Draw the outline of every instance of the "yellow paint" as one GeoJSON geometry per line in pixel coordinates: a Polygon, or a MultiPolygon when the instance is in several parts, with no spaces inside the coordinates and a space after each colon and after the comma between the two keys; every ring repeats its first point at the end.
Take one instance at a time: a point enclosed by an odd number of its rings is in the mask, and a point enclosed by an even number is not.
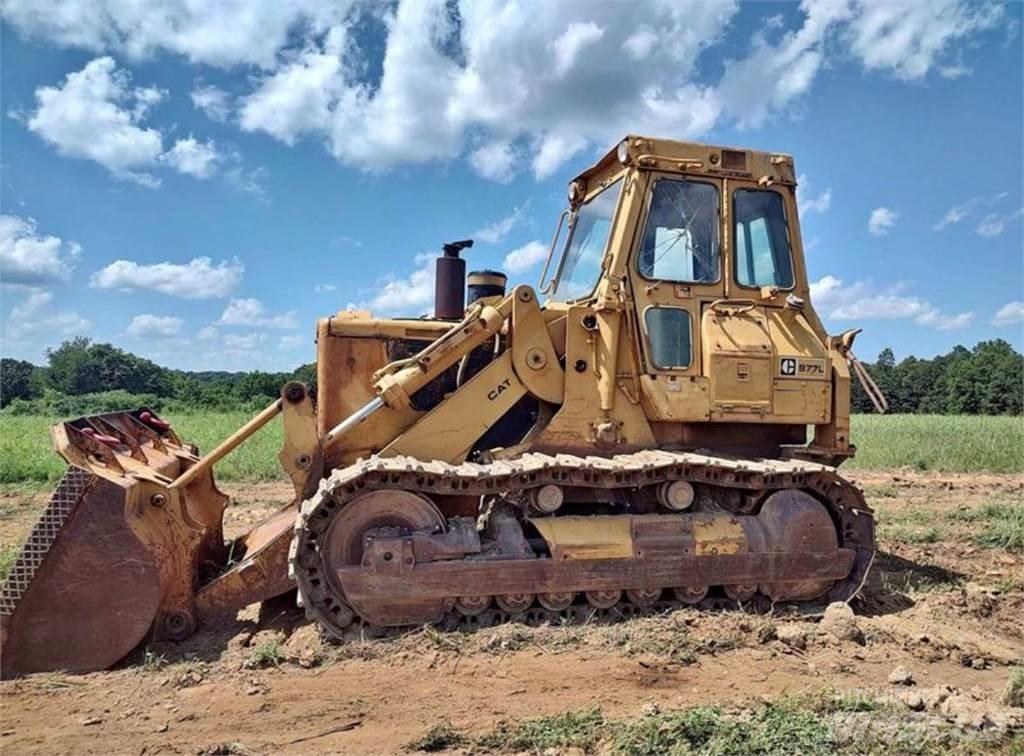
{"type": "Polygon", "coordinates": [[[548,544],[554,559],[599,559],[630,558],[634,555],[631,531],[631,518],[620,516],[565,516],[556,517],[531,518],[530,522],[536,527],[548,544]]]}
{"type": "Polygon", "coordinates": [[[692,515],[693,534],[696,555],[725,554],[746,553],[748,546],[746,536],[741,524],[735,517],[727,514],[703,515],[692,515]]]}

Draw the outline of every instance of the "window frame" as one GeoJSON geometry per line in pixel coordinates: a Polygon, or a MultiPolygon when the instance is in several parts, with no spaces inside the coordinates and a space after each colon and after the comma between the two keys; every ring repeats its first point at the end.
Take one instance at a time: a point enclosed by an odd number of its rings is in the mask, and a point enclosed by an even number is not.
{"type": "Polygon", "coordinates": [[[595,190],[590,197],[584,199],[576,210],[571,213],[566,238],[559,261],[557,270],[551,282],[551,288],[548,294],[549,300],[555,302],[570,304],[582,301],[594,296],[597,288],[600,283],[614,232],[622,207],[626,184],[624,175],[618,174],[614,178],[610,178],[595,190]],[[586,293],[573,298],[559,299],[555,297],[563,274],[569,248],[575,235],[578,225],[578,216],[579,210],[606,192],[612,189],[616,184],[620,184],[612,213],[609,219],[609,231],[601,255],[601,262],[591,289],[586,293]]]}
{"type": "Polygon", "coordinates": [[[781,291],[793,291],[797,286],[797,270],[793,236],[789,221],[789,211],[787,207],[786,198],[783,193],[774,189],[746,186],[740,186],[731,188],[730,195],[730,207],[729,220],[731,227],[730,231],[732,279],[734,284],[741,289],[758,291],[766,286],[771,286],[781,291]],[[792,281],[791,285],[786,287],[769,284],[764,285],[746,284],[740,282],[739,275],[738,223],[736,219],[736,194],[741,191],[750,192],[772,193],[778,197],[781,204],[787,237],[787,243],[792,281]]]}
{"type": "Polygon", "coordinates": [[[693,327],[694,317],[689,308],[680,305],[650,304],[643,309],[642,314],[643,335],[646,345],[650,363],[650,367],[658,371],[666,372],[691,370],[694,366],[694,332],[693,327]],[[655,359],[655,351],[648,324],[648,316],[651,310],[674,310],[682,312],[686,315],[688,328],[687,329],[689,341],[689,362],[685,365],[676,365],[664,366],[657,363],[655,359]]]}
{"type": "Polygon", "coordinates": [[[638,240],[635,249],[634,270],[643,281],[652,283],[661,282],[694,286],[714,286],[720,284],[723,279],[723,268],[724,260],[721,230],[723,220],[722,205],[722,193],[720,185],[716,182],[687,176],[683,177],[668,175],[660,175],[655,177],[647,192],[647,198],[643,221],[639,228],[638,240]],[[707,185],[713,188],[716,194],[716,206],[717,210],[715,227],[718,231],[718,256],[717,277],[712,280],[681,280],[665,278],[655,278],[647,276],[641,269],[640,265],[643,249],[643,245],[653,205],[653,195],[659,182],[670,181],[681,183],[690,183],[707,185]]]}

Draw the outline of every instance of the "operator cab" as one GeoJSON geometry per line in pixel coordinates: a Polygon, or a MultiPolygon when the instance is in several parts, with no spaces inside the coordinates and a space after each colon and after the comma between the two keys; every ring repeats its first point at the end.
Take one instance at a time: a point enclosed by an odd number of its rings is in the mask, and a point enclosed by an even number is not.
{"type": "Polygon", "coordinates": [[[540,284],[551,308],[589,306],[599,311],[622,309],[640,343],[639,363],[640,391],[650,418],[670,423],[709,422],[775,424],[780,443],[802,443],[806,424],[828,423],[833,403],[825,330],[808,303],[808,289],[798,223],[794,163],[788,155],[629,136],[617,148],[569,184],[569,208],[561,217],[540,284]]]}

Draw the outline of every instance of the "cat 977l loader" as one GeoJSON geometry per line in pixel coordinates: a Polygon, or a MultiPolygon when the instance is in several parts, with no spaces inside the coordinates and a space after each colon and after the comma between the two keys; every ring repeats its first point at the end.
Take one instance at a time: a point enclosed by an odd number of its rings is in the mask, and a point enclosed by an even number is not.
{"type": "Polygon", "coordinates": [[[0,596],[3,677],[48,670],[87,671],[111,666],[143,641],[184,638],[214,618],[297,589],[298,602],[327,634],[341,638],[353,622],[386,628],[434,623],[453,628],[508,621],[565,621],[597,614],[623,616],[680,606],[849,600],[860,588],[874,555],[874,519],[860,491],[837,474],[836,466],[854,453],[849,422],[853,331],[829,336],[811,304],[796,207],[794,161],[787,155],[631,136],[569,184],[568,206],[558,223],[538,290],[521,284],[506,292],[504,275],[496,271],[467,272],[462,252],[472,241],[448,243],[438,259],[434,318],[384,319],[346,310],[318,322],[316,396],[300,383],[285,384],[279,399],[204,457],[149,408],[64,421],[52,430],[56,450],[71,465],[8,575],[0,596]],[[294,499],[246,535],[226,542],[220,524],[228,500],[211,477],[214,464],[278,414],[285,425],[281,464],[294,486],[294,499]]]}

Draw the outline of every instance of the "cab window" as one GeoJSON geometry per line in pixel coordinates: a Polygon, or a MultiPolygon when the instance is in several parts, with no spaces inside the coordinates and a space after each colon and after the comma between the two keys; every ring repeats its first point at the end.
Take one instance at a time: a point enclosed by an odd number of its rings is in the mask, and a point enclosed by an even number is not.
{"type": "Polygon", "coordinates": [[[719,279],[719,191],[714,185],[702,182],[662,178],[656,181],[652,190],[649,210],[638,258],[638,273],[649,279],[697,283],[713,283],[719,279]]]}
{"type": "Polygon", "coordinates": [[[571,217],[568,240],[556,278],[556,283],[550,297],[557,301],[567,301],[583,297],[591,293],[597,284],[610,234],[613,219],[623,180],[619,179],[580,207],[571,217]]]}
{"type": "Polygon", "coordinates": [[[760,287],[772,286],[787,289],[794,287],[794,276],[788,228],[782,196],[775,191],[738,190],[733,193],[733,214],[735,223],[734,246],[736,258],[736,279],[741,286],[760,287]]]}
{"type": "Polygon", "coordinates": [[[686,309],[667,307],[649,307],[645,312],[644,319],[651,351],[651,359],[655,367],[665,369],[689,367],[691,363],[691,332],[690,314],[686,309]]]}

